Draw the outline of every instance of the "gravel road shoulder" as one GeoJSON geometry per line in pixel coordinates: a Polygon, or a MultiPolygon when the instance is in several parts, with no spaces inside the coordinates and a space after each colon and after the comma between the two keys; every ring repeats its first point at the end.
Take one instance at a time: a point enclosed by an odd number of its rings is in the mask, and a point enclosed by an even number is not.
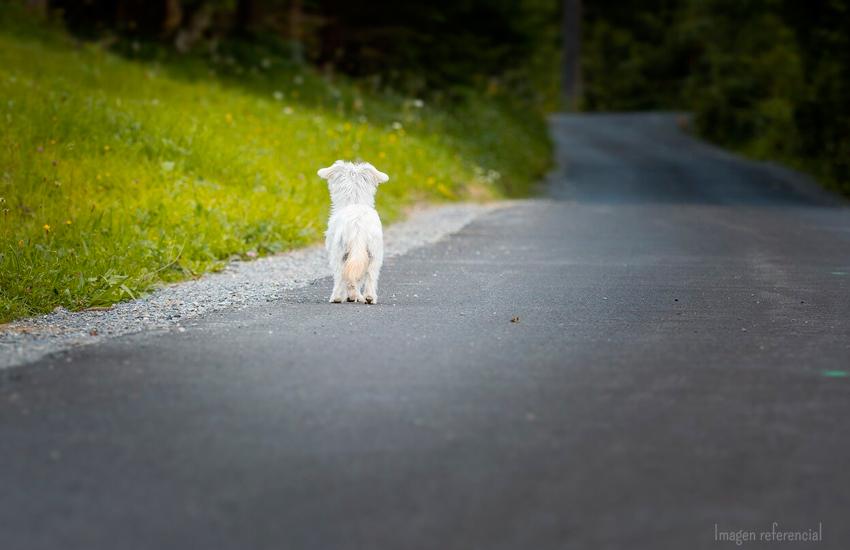
{"type": "MultiPolygon", "coordinates": [[[[152,330],[185,330],[184,326],[203,314],[229,309],[243,309],[256,304],[278,300],[286,291],[305,286],[316,280],[331,275],[322,246],[313,246],[249,262],[232,262],[221,272],[207,275],[196,280],[166,286],[141,299],[118,304],[106,310],[73,312],[60,308],[49,314],[17,321],[0,326],[0,369],[36,361],[45,355],[72,347],[92,344],[108,338],[152,330]]],[[[463,203],[418,208],[412,211],[406,220],[385,228],[385,256],[396,256],[436,241],[459,230],[479,216],[506,203],[486,205],[463,203]]]]}

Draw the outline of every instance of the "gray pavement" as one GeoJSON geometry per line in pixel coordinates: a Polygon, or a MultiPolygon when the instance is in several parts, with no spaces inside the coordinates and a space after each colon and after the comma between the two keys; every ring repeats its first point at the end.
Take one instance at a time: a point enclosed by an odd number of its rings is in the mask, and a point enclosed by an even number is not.
{"type": "Polygon", "coordinates": [[[679,133],[672,115],[559,116],[553,122],[560,164],[543,191],[546,197],[486,214],[454,236],[386,262],[377,306],[327,304],[328,279],[286,294],[283,300],[238,311],[212,313],[187,330],[124,337],[0,372],[0,549],[420,548],[424,549],[713,548],[740,546],[714,539],[726,531],[806,531],[822,527],[823,541],[809,544],[748,542],[743,547],[850,548],[850,209],[792,172],[736,158],[679,133]]]}

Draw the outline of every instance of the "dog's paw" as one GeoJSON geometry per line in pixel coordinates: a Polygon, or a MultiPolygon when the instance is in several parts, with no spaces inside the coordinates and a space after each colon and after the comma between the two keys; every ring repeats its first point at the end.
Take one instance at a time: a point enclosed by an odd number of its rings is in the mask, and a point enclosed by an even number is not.
{"type": "Polygon", "coordinates": [[[351,302],[355,302],[356,300],[356,298],[348,297],[347,296],[346,301],[350,303],[351,302]]]}
{"type": "Polygon", "coordinates": [[[366,295],[365,298],[365,303],[368,304],[376,304],[377,302],[377,298],[376,296],[366,295]]]}
{"type": "Polygon", "coordinates": [[[329,303],[341,303],[342,299],[334,296],[333,296],[329,299],[329,303]]]}

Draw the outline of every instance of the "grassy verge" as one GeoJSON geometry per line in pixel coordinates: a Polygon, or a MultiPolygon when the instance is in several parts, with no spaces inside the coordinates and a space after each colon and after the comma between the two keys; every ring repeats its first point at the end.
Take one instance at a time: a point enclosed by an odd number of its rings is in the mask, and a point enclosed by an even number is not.
{"type": "Polygon", "coordinates": [[[34,24],[0,5],[0,238],[0,321],[45,312],[59,305],[75,310],[136,297],[160,283],[188,278],[220,267],[233,255],[252,257],[313,243],[320,238],[329,206],[327,190],[314,171],[338,158],[368,159],[393,178],[379,190],[378,209],[387,222],[397,218],[405,204],[425,200],[449,200],[523,194],[549,164],[549,146],[540,116],[519,112],[494,98],[473,97],[442,106],[373,89],[368,85],[323,77],[308,68],[290,65],[270,51],[233,52],[204,57],[172,57],[130,45],[140,59],[115,55],[96,45],[76,42],[62,31],[34,24]]]}

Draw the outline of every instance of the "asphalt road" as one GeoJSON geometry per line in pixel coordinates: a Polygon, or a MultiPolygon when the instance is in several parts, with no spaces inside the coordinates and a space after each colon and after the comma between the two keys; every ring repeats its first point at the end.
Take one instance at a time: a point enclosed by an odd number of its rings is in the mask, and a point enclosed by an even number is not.
{"type": "Polygon", "coordinates": [[[790,173],[735,158],[679,134],[671,115],[558,117],[553,123],[561,163],[543,192],[551,198],[521,203],[486,215],[449,239],[385,263],[378,306],[327,304],[328,280],[261,307],[210,316],[188,331],[133,336],[66,353],[0,373],[0,549],[252,549],[419,548],[423,549],[710,548],[739,546],[715,540],[717,531],[812,530],[822,525],[823,542],[812,545],[748,543],[743,547],[849,548],[850,544],[850,376],[850,286],[850,210],[790,173]]]}

